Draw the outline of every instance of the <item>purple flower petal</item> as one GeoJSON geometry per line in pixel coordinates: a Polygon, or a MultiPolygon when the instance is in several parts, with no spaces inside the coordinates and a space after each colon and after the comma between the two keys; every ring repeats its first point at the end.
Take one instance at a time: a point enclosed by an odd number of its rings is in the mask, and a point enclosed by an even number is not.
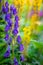
{"type": "Polygon", "coordinates": [[[20,61],[24,61],[25,59],[23,55],[20,56],[20,61]]]}
{"type": "Polygon", "coordinates": [[[18,28],[19,26],[18,21],[16,21],[14,25],[15,28],[18,28]]]}
{"type": "Polygon", "coordinates": [[[11,5],[10,7],[10,11],[13,11],[14,9],[14,5],[11,5]]]}
{"type": "Polygon", "coordinates": [[[2,6],[2,11],[3,13],[7,13],[9,10],[9,8],[4,6],[2,6]]]}
{"type": "Polygon", "coordinates": [[[5,15],[5,19],[6,21],[10,19],[11,17],[10,13],[8,13],[5,15]]]}
{"type": "Polygon", "coordinates": [[[7,50],[6,53],[4,55],[5,58],[9,57],[10,54],[7,50]]]}
{"type": "Polygon", "coordinates": [[[14,58],[14,65],[18,65],[18,62],[16,58],[14,58]]]}
{"type": "Polygon", "coordinates": [[[5,8],[3,4],[2,8],[2,12],[5,13],[5,8]]]}
{"type": "Polygon", "coordinates": [[[14,29],[13,32],[14,35],[17,35],[18,34],[18,30],[16,29],[14,29]]]}
{"type": "Polygon", "coordinates": [[[7,41],[8,41],[9,37],[9,33],[8,35],[7,33],[4,39],[7,41]]]}
{"type": "Polygon", "coordinates": [[[10,26],[7,24],[5,27],[5,32],[8,32],[10,30],[10,26]]]}
{"type": "Polygon", "coordinates": [[[9,46],[12,42],[12,38],[10,37],[7,43],[9,46]]]}
{"type": "Polygon", "coordinates": [[[21,42],[21,38],[20,35],[18,35],[17,40],[18,44],[19,43],[21,42]]]}
{"type": "Polygon", "coordinates": [[[7,50],[4,55],[5,59],[6,58],[10,56],[10,46],[8,46],[7,50]]]}
{"type": "Polygon", "coordinates": [[[19,49],[21,52],[25,49],[24,48],[23,44],[20,44],[19,49]]]}
{"type": "Polygon", "coordinates": [[[6,21],[11,28],[12,25],[12,20],[10,19],[6,21]]]}
{"type": "Polygon", "coordinates": [[[5,2],[5,6],[8,7],[9,6],[8,2],[5,2]]]}
{"type": "Polygon", "coordinates": [[[19,18],[16,14],[15,19],[16,22],[17,20],[18,22],[19,18]]]}
{"type": "Polygon", "coordinates": [[[17,11],[15,7],[13,10],[13,14],[16,15],[17,13],[17,11]]]}

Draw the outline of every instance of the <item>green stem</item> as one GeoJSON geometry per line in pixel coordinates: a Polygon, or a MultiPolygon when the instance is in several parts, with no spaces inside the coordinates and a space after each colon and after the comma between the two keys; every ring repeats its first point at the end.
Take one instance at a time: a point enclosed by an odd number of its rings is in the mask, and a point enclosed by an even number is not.
{"type": "Polygon", "coordinates": [[[5,1],[6,0],[2,0],[0,4],[0,11],[2,9],[2,5],[4,5],[5,1]]]}
{"type": "Polygon", "coordinates": [[[12,47],[12,59],[14,59],[14,40],[13,38],[12,47]]]}
{"type": "MultiPolygon", "coordinates": [[[[11,60],[11,64],[13,65],[14,53],[14,47],[15,41],[15,37],[13,37],[11,47],[12,45],[12,53],[11,60]]],[[[11,37],[12,37],[12,33],[14,26],[14,18],[12,18],[13,23],[12,26],[12,30],[10,32],[11,37]]]]}
{"type": "Polygon", "coordinates": [[[0,2],[0,9],[1,11],[2,3],[2,2],[0,2]]]}

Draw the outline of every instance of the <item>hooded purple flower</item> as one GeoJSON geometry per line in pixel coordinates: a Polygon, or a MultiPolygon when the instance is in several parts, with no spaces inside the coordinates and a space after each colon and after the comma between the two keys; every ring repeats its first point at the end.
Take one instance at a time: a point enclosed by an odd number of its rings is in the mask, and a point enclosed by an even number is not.
{"type": "Polygon", "coordinates": [[[15,21],[19,21],[19,18],[16,14],[15,19],[15,21]]]}
{"type": "Polygon", "coordinates": [[[13,15],[16,15],[17,13],[17,11],[15,7],[13,10],[13,15]]]}
{"type": "Polygon", "coordinates": [[[6,8],[3,4],[2,9],[3,14],[4,13],[8,13],[9,9],[7,6],[6,8]]]}
{"type": "Polygon", "coordinates": [[[14,28],[18,28],[19,26],[18,21],[16,21],[14,25],[14,28]]]}
{"type": "Polygon", "coordinates": [[[8,2],[5,2],[5,7],[8,7],[9,6],[8,2]]]}
{"type": "Polygon", "coordinates": [[[11,17],[10,13],[7,13],[5,16],[5,20],[8,21],[11,17]]]}
{"type": "Polygon", "coordinates": [[[20,35],[18,35],[17,40],[18,44],[19,43],[21,42],[21,38],[20,35]]]}
{"type": "Polygon", "coordinates": [[[4,55],[5,58],[9,57],[10,53],[11,52],[7,51],[6,52],[4,55]]]}
{"type": "Polygon", "coordinates": [[[7,43],[9,46],[12,42],[12,38],[10,37],[7,43]]]}
{"type": "Polygon", "coordinates": [[[23,44],[20,44],[19,49],[21,53],[24,49],[24,48],[23,44]]]}
{"type": "Polygon", "coordinates": [[[15,28],[12,33],[15,35],[19,34],[18,33],[18,30],[15,28]]]}
{"type": "Polygon", "coordinates": [[[8,46],[7,50],[4,55],[5,59],[6,58],[10,56],[10,46],[8,46]]]}
{"type": "Polygon", "coordinates": [[[9,40],[9,34],[6,34],[5,39],[4,37],[5,41],[7,41],[9,40]]]}
{"type": "Polygon", "coordinates": [[[15,7],[14,6],[14,5],[12,5],[10,6],[10,10],[12,13],[15,7]]]}
{"type": "Polygon", "coordinates": [[[16,58],[14,58],[14,65],[18,65],[18,62],[16,58]]]}
{"type": "Polygon", "coordinates": [[[12,20],[10,19],[6,21],[11,28],[12,26],[12,20]]]}
{"type": "Polygon", "coordinates": [[[10,29],[10,25],[7,24],[5,27],[5,32],[8,32],[10,29]]]}
{"type": "Polygon", "coordinates": [[[25,59],[23,55],[20,56],[20,61],[24,61],[25,59]]]}

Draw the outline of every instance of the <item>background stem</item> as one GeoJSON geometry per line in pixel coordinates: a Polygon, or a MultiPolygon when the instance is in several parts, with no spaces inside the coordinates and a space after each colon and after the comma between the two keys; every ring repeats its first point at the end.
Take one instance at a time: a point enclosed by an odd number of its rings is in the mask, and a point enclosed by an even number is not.
{"type": "Polygon", "coordinates": [[[2,5],[4,5],[5,1],[6,0],[2,0],[0,3],[0,11],[2,9],[2,5]]]}

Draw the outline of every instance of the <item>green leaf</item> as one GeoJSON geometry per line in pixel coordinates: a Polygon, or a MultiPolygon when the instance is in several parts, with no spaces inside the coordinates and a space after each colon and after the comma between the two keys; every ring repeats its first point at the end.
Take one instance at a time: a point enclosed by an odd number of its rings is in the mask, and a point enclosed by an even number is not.
{"type": "Polygon", "coordinates": [[[0,31],[3,30],[4,32],[5,25],[0,25],[0,31]]]}
{"type": "Polygon", "coordinates": [[[13,1],[12,0],[8,0],[9,4],[12,4],[13,1]]]}
{"type": "Polygon", "coordinates": [[[10,62],[10,58],[5,58],[7,59],[3,58],[2,57],[2,61],[0,63],[2,65],[6,63],[7,64],[10,62]]]}
{"type": "Polygon", "coordinates": [[[37,29],[39,32],[43,31],[43,25],[41,25],[37,27],[37,29]]]}
{"type": "Polygon", "coordinates": [[[30,44],[31,43],[33,44],[38,48],[43,48],[43,42],[40,42],[35,40],[31,40],[30,44]]]}

